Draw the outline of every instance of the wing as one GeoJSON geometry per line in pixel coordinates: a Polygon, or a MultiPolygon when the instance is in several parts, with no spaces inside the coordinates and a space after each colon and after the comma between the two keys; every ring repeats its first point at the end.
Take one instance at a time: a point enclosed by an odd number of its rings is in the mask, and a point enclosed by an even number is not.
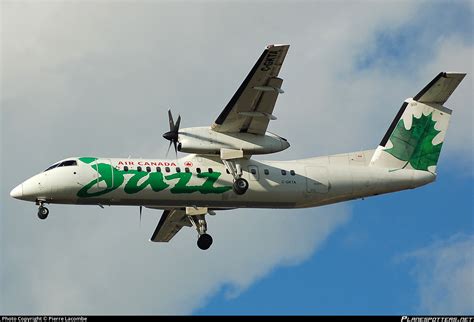
{"type": "Polygon", "coordinates": [[[170,241],[179,230],[184,226],[190,227],[192,225],[188,218],[184,209],[173,209],[171,210],[165,210],[162,215],[157,227],[154,232],[150,240],[154,242],[166,242],[170,241]]]}
{"type": "Polygon", "coordinates": [[[250,133],[262,135],[266,132],[270,119],[276,119],[272,114],[278,95],[283,92],[281,88],[283,80],[277,77],[289,47],[289,45],[268,45],[237,91],[211,127],[215,131],[225,133],[250,133]]]}

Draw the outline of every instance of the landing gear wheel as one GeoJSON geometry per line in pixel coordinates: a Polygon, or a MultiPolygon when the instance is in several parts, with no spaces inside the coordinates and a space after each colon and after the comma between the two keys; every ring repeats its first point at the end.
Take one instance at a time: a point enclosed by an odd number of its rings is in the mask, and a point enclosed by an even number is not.
{"type": "Polygon", "coordinates": [[[233,189],[236,194],[240,195],[244,194],[247,190],[249,186],[249,185],[248,181],[242,178],[237,178],[233,184],[233,189]]]}
{"type": "Polygon", "coordinates": [[[211,236],[207,234],[202,234],[198,239],[197,243],[198,247],[202,250],[207,250],[212,244],[213,240],[211,236]]]}
{"type": "Polygon", "coordinates": [[[38,213],[38,217],[43,220],[47,218],[49,213],[49,212],[48,208],[41,206],[40,208],[39,206],[38,213]]]}

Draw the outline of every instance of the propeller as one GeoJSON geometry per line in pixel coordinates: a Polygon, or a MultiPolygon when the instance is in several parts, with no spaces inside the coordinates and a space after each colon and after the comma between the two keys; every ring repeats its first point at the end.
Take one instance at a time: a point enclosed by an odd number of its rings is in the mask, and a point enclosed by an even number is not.
{"type": "Polygon", "coordinates": [[[171,145],[175,146],[174,147],[175,153],[177,157],[177,151],[178,133],[181,119],[180,114],[175,124],[173,118],[171,111],[172,110],[168,110],[168,114],[169,120],[170,131],[167,132],[163,134],[163,138],[164,138],[170,141],[166,155],[167,156],[169,152],[171,145]]]}

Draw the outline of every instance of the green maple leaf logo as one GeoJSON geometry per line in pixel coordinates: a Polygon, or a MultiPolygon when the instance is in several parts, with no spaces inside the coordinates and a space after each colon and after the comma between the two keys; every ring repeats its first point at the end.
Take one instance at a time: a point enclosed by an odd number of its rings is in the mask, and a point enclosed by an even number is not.
{"type": "Polygon", "coordinates": [[[393,131],[390,137],[393,147],[385,150],[396,158],[407,162],[403,168],[409,163],[414,169],[423,170],[427,171],[429,166],[436,165],[438,160],[442,145],[442,142],[434,146],[432,142],[437,133],[442,132],[437,130],[434,127],[436,123],[432,118],[432,112],[430,114],[426,116],[422,114],[419,119],[412,116],[412,125],[410,129],[406,130],[403,118],[399,121],[396,127],[393,131]]]}

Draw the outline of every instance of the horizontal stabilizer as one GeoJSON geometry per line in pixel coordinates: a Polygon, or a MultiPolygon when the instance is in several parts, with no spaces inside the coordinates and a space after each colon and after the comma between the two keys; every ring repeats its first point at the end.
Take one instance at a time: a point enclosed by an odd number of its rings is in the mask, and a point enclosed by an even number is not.
{"type": "Polygon", "coordinates": [[[443,105],[454,91],[466,75],[465,73],[453,73],[441,72],[413,98],[416,101],[423,103],[434,103],[438,104],[443,105]]]}

